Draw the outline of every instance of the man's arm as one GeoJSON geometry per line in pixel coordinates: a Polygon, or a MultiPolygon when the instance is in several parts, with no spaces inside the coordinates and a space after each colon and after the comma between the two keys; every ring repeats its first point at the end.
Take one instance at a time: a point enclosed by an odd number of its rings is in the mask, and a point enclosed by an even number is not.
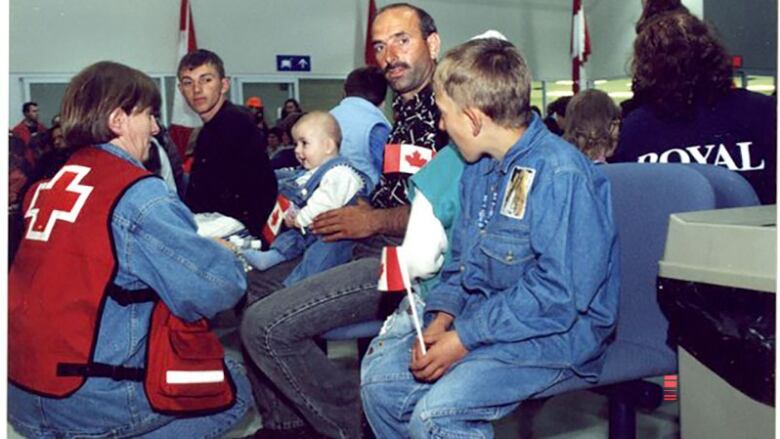
{"type": "Polygon", "coordinates": [[[322,236],[324,241],[329,242],[347,239],[360,239],[379,234],[398,236],[403,236],[409,218],[410,206],[402,206],[384,209],[377,209],[361,198],[355,206],[348,206],[322,213],[315,218],[311,226],[313,232],[322,236]]]}
{"type": "Polygon", "coordinates": [[[303,208],[302,207],[295,218],[296,228],[305,227],[309,227],[315,217],[321,213],[337,208],[346,206],[350,201],[364,186],[364,181],[356,171],[346,166],[336,166],[325,173],[318,187],[314,190],[303,208]]]}

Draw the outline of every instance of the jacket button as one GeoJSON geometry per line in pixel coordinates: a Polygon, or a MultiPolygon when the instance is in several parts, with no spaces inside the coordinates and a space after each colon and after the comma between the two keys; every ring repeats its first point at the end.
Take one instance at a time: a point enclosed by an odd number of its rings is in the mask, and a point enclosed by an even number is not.
{"type": "Polygon", "coordinates": [[[465,271],[465,267],[464,265],[460,265],[460,271],[463,272],[465,271]]]}
{"type": "Polygon", "coordinates": [[[487,231],[483,229],[481,230],[480,231],[480,235],[484,236],[485,234],[486,236],[487,231]]]}
{"type": "Polygon", "coordinates": [[[513,256],[512,252],[510,252],[506,255],[505,260],[508,262],[510,262],[514,260],[514,256],[513,256]]]}

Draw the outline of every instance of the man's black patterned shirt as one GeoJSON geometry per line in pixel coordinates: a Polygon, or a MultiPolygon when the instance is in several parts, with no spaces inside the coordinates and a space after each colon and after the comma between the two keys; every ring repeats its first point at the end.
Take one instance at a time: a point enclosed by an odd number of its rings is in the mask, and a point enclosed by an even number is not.
{"type": "MultiPolygon", "coordinates": [[[[449,142],[446,133],[438,129],[440,114],[435,104],[433,89],[430,84],[408,101],[404,101],[401,96],[397,95],[393,102],[394,118],[395,122],[387,142],[389,144],[411,144],[436,151],[444,147],[449,142]]],[[[371,196],[371,204],[377,208],[390,208],[410,204],[407,195],[408,180],[411,174],[394,172],[396,173],[383,173],[377,186],[371,196]]]]}

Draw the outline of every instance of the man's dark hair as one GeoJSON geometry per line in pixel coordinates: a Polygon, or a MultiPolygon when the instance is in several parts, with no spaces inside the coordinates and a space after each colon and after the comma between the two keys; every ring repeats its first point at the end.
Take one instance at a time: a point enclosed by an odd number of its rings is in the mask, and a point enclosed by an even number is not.
{"type": "Polygon", "coordinates": [[[205,49],[199,49],[195,51],[187,54],[180,60],[176,74],[180,76],[183,70],[191,70],[206,64],[212,64],[216,69],[220,79],[225,78],[225,71],[222,59],[215,53],[205,49]]]}
{"type": "Polygon", "coordinates": [[[24,103],[22,108],[23,114],[25,114],[29,111],[30,107],[34,106],[37,107],[38,105],[38,103],[33,101],[29,101],[24,103]]]}
{"type": "Polygon", "coordinates": [[[384,12],[392,9],[403,8],[407,8],[412,10],[416,13],[420,23],[420,28],[423,38],[427,38],[432,34],[438,32],[433,18],[424,10],[408,3],[394,3],[385,6],[379,9],[376,14],[374,20],[384,12]]]}
{"type": "Polygon", "coordinates": [[[552,116],[553,114],[557,114],[564,117],[566,116],[566,109],[568,104],[572,97],[570,96],[563,96],[550,103],[547,107],[547,116],[552,116]]]}
{"type": "Polygon", "coordinates": [[[346,79],[344,86],[345,93],[347,97],[362,97],[378,107],[385,98],[387,89],[387,81],[381,69],[375,66],[367,66],[353,70],[346,79]]]}

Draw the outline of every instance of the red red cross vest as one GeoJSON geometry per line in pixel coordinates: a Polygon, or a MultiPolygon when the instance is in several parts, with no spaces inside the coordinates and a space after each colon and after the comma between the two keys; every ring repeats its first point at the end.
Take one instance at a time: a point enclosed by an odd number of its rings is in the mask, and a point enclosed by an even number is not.
{"type": "Polygon", "coordinates": [[[224,349],[204,318],[188,324],[172,314],[162,301],[158,301],[151,318],[147,346],[147,363],[145,369],[95,363],[93,357],[104,302],[110,297],[121,305],[157,299],[152,290],[126,292],[112,283],[117,269],[112,240],[110,221],[113,209],[125,190],[135,182],[152,174],[106,152],[92,147],[78,150],[53,179],[38,184],[31,188],[25,200],[25,234],[9,275],[9,379],[18,386],[36,394],[57,398],[67,397],[79,389],[89,376],[144,381],[144,388],[151,407],[160,412],[182,414],[210,413],[228,408],[235,402],[235,386],[224,363],[224,349]]]}
{"type": "Polygon", "coordinates": [[[136,181],[152,174],[111,154],[93,147],[86,147],[77,151],[61,170],[49,181],[42,181],[30,188],[24,202],[25,229],[22,241],[9,274],[9,379],[16,385],[44,396],[65,397],[76,391],[85,381],[85,376],[61,376],[56,372],[59,363],[88,364],[93,356],[103,304],[106,299],[105,290],[116,273],[116,262],[113,252],[110,221],[113,208],[125,190],[136,181]]]}

